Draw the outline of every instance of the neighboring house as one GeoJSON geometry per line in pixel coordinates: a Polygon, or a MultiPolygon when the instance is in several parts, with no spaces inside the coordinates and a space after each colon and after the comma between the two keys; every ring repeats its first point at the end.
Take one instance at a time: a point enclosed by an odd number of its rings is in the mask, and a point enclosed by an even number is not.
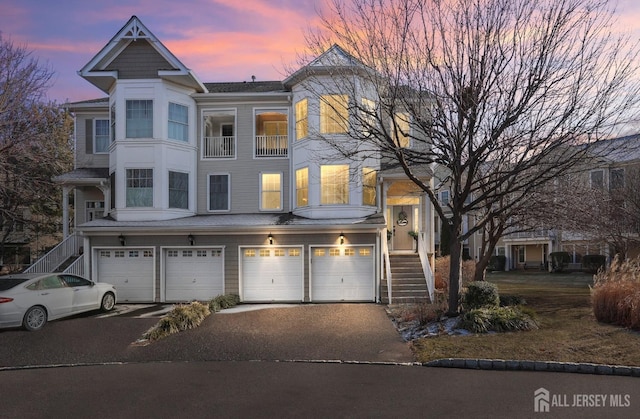
{"type": "Polygon", "coordinates": [[[238,293],[244,302],[267,302],[380,301],[390,251],[415,252],[416,242],[407,232],[420,231],[423,250],[433,253],[432,212],[425,194],[417,192],[401,170],[387,170],[379,157],[368,156],[359,161],[336,158],[316,133],[351,142],[335,113],[348,112],[347,102],[363,98],[351,98],[331,88],[331,65],[352,65],[352,59],[337,45],[284,81],[217,83],[203,83],[134,16],[78,74],[109,96],[67,105],[75,118],[75,170],[55,179],[63,186],[64,218],[69,220],[68,198],[73,190],[75,202],[75,232],[64,231],[66,237],[81,238],[73,252],[81,255],[73,268],[96,281],[115,283],[121,302],[169,302],[207,299],[223,293],[238,293]],[[326,89],[319,104],[318,94],[305,89],[309,84],[326,89]],[[402,223],[392,221],[405,216],[402,223]]]}

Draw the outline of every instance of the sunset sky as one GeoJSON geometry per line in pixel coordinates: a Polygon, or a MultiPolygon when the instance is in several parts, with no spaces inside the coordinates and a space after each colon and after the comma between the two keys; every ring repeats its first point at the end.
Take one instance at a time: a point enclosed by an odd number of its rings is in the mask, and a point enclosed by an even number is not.
{"type": "MultiPolygon", "coordinates": [[[[174,54],[204,82],[225,81],[249,81],[254,74],[257,80],[280,80],[284,78],[287,66],[295,64],[297,54],[304,51],[304,29],[315,26],[319,10],[327,0],[113,0],[103,2],[81,0],[0,0],[0,33],[16,44],[25,46],[43,63],[47,63],[56,73],[54,86],[49,90],[49,99],[61,102],[104,97],[103,93],[81,78],[76,73],[107,43],[132,15],[136,15],[174,54]]],[[[632,31],[640,37],[640,3],[636,0],[621,0],[617,3],[620,14],[619,28],[632,31]]]]}

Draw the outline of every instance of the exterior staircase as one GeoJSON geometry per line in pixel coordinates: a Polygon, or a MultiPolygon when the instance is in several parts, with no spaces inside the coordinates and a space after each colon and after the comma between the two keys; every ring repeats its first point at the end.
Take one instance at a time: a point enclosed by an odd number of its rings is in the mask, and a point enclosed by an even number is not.
{"type": "MultiPolygon", "coordinates": [[[[392,304],[428,302],[430,301],[426,282],[419,256],[416,252],[411,254],[391,254],[389,259],[392,277],[392,304]]],[[[388,287],[387,280],[383,279],[381,285],[381,302],[385,304],[389,304],[388,297],[388,287]]]]}

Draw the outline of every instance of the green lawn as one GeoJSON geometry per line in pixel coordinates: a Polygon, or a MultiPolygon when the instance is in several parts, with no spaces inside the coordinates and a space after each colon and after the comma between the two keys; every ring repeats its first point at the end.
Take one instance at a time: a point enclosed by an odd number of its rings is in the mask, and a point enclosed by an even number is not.
{"type": "Polygon", "coordinates": [[[413,342],[413,348],[418,361],[423,362],[441,358],[467,358],[512,359],[543,361],[580,362],[640,366],[640,333],[615,326],[599,323],[595,320],[590,305],[590,286],[593,276],[584,274],[557,274],[510,272],[487,274],[487,280],[496,283],[501,295],[510,294],[524,297],[528,306],[536,312],[540,328],[534,331],[493,334],[480,334],[468,336],[442,336],[425,338],[413,342]]]}

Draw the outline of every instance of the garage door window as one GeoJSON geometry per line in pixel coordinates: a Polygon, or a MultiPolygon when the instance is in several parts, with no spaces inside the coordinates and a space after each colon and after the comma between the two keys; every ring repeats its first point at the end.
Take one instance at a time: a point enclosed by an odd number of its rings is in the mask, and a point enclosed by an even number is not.
{"type": "Polygon", "coordinates": [[[274,249],[274,256],[276,256],[280,257],[285,256],[285,250],[283,249],[274,249]]]}
{"type": "Polygon", "coordinates": [[[347,256],[354,256],[355,254],[355,249],[351,248],[346,248],[348,249],[344,249],[344,255],[347,256]]]}
{"type": "Polygon", "coordinates": [[[254,257],[256,256],[256,252],[255,249],[246,249],[244,252],[244,256],[247,257],[254,257]]]}
{"type": "Polygon", "coordinates": [[[371,254],[371,249],[369,248],[360,248],[359,251],[359,255],[362,256],[370,256],[371,254]]]}
{"type": "Polygon", "coordinates": [[[289,249],[289,256],[293,256],[295,257],[300,256],[300,249],[289,249]]]}
{"type": "Polygon", "coordinates": [[[259,251],[259,255],[262,257],[266,257],[270,256],[270,250],[268,249],[262,249],[259,251]]]}
{"type": "Polygon", "coordinates": [[[125,252],[123,251],[115,251],[114,253],[114,257],[117,258],[124,258],[125,256],[125,252]]]}
{"type": "Polygon", "coordinates": [[[314,255],[317,256],[324,256],[325,254],[325,249],[323,248],[318,248],[314,249],[314,255]]]}
{"type": "Polygon", "coordinates": [[[340,256],[340,249],[336,248],[331,248],[329,252],[329,255],[332,256],[340,256]]]}

